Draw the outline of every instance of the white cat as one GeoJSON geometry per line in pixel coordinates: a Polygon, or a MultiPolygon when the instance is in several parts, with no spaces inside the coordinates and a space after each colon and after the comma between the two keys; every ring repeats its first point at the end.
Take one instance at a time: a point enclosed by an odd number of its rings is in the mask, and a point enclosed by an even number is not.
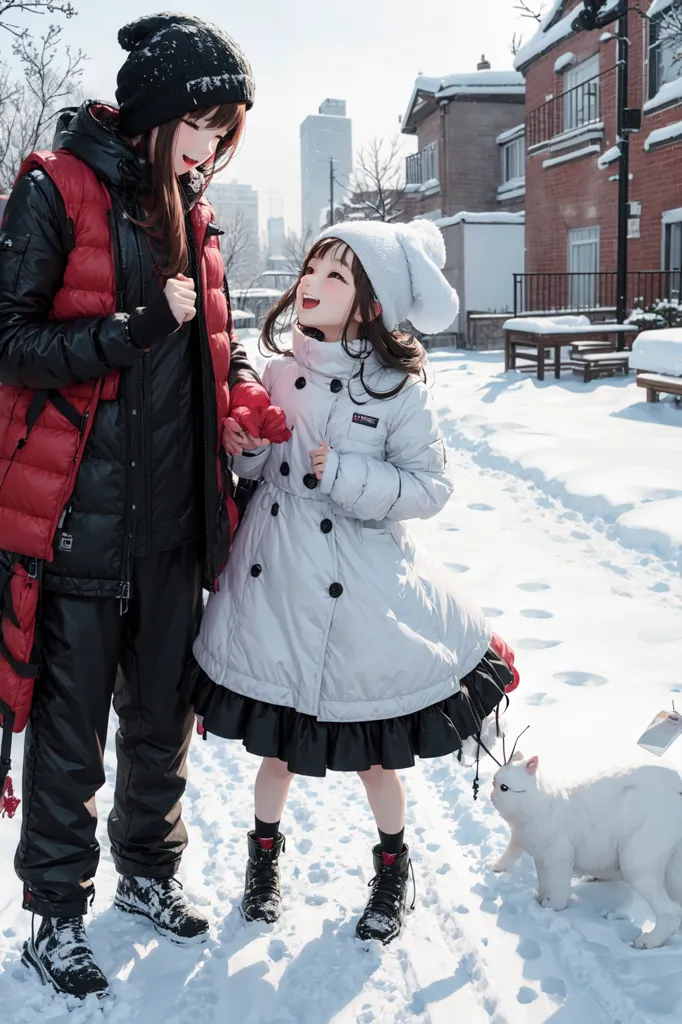
{"type": "Polygon", "coordinates": [[[599,880],[623,879],[650,904],[657,920],[652,930],[641,934],[632,944],[638,948],[657,948],[674,934],[682,921],[682,777],[672,769],[655,765],[634,767],[601,775],[584,782],[563,788],[553,785],[538,773],[539,758],[525,759],[517,752],[511,762],[500,768],[493,778],[492,804],[512,828],[507,849],[492,870],[505,871],[526,851],[534,858],[538,879],[538,898],[542,906],[563,911],[568,903],[572,875],[587,875],[599,880]]]}

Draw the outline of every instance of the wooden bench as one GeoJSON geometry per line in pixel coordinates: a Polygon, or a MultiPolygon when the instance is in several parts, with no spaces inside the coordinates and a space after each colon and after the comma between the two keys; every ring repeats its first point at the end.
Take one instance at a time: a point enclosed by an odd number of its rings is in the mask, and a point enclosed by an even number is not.
{"type": "Polygon", "coordinates": [[[615,343],[607,340],[593,339],[595,340],[589,340],[574,342],[571,346],[571,357],[592,353],[611,352],[616,351],[616,347],[615,343]]]}
{"type": "Polygon", "coordinates": [[[589,343],[593,352],[616,353],[622,357],[623,350],[630,347],[638,329],[631,325],[605,323],[576,325],[575,328],[552,329],[553,323],[548,319],[546,333],[542,324],[535,323],[532,327],[523,325],[533,322],[519,318],[507,321],[504,326],[505,336],[505,372],[516,367],[518,358],[534,363],[537,368],[537,380],[544,380],[546,363],[553,365],[555,379],[560,377],[562,368],[573,368],[573,360],[561,363],[561,349],[589,343]]]}
{"type": "Polygon", "coordinates": [[[583,353],[572,357],[573,370],[581,373],[585,383],[604,376],[612,376],[620,371],[624,374],[629,374],[629,356],[621,352],[607,351],[600,352],[583,353]]]}
{"type": "Polygon", "coordinates": [[[659,401],[661,393],[666,393],[674,395],[677,400],[682,399],[682,378],[644,371],[638,371],[636,381],[637,385],[646,389],[647,393],[646,398],[647,402],[655,402],[659,401]]]}

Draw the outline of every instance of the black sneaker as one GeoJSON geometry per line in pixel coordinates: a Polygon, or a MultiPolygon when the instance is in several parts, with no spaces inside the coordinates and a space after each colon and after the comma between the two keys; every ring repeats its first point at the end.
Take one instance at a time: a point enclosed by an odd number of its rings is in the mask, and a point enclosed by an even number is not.
{"type": "Polygon", "coordinates": [[[85,930],[83,916],[67,918],[43,918],[37,935],[33,934],[30,940],[25,942],[21,960],[25,966],[36,971],[43,985],[50,984],[57,993],[81,999],[93,994],[102,999],[110,994],[107,980],[96,961],[85,930]]]}
{"type": "Polygon", "coordinates": [[[248,848],[249,856],[247,864],[244,895],[241,907],[242,915],[246,921],[261,921],[273,924],[281,914],[281,900],[279,866],[279,856],[285,848],[285,838],[280,834],[274,842],[271,849],[264,849],[259,843],[255,832],[248,832],[248,848]]]}
{"type": "Polygon", "coordinates": [[[373,888],[366,908],[358,922],[356,929],[356,937],[363,941],[377,940],[386,945],[399,935],[405,915],[408,878],[408,873],[412,866],[407,845],[403,846],[401,853],[395,856],[384,853],[378,844],[373,850],[375,875],[368,884],[373,888]]]}
{"type": "Polygon", "coordinates": [[[120,875],[114,902],[114,906],[120,910],[144,918],[152,923],[156,931],[177,944],[186,945],[204,942],[208,936],[209,922],[189,901],[185,895],[181,884],[176,878],[156,879],[125,875],[120,875]]]}

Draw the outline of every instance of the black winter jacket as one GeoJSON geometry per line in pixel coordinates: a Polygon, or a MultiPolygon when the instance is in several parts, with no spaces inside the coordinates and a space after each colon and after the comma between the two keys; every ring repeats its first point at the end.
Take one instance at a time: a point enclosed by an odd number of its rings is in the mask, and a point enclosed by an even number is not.
{"type": "MultiPolygon", "coordinates": [[[[138,197],[148,166],[115,129],[96,119],[89,104],[62,114],[53,149],[65,148],[86,163],[111,191],[117,213],[114,238],[120,313],[102,318],[85,318],[59,323],[47,318],[62,280],[73,236],[59,192],[46,174],[38,169],[20,178],[11,194],[2,226],[2,239],[21,239],[20,261],[0,258],[0,382],[16,386],[57,388],[108,374],[114,367],[122,368],[118,399],[99,404],[70,505],[62,517],[54,545],[55,561],[46,565],[45,586],[67,593],[122,598],[129,595],[132,558],[197,542],[204,564],[203,583],[210,588],[230,546],[225,494],[233,479],[223,455],[223,492],[218,492],[214,458],[209,454],[217,448],[215,388],[199,289],[197,318],[171,335],[153,339],[147,352],[136,344],[126,324],[127,318],[152,302],[162,286],[154,271],[157,252],[145,232],[131,223],[127,213],[139,219],[138,197]]],[[[229,387],[245,380],[258,380],[241,345],[232,342],[229,387]]],[[[196,199],[197,178],[183,183],[188,200],[196,199]]],[[[196,256],[190,243],[190,266],[197,286],[196,256]]]]}

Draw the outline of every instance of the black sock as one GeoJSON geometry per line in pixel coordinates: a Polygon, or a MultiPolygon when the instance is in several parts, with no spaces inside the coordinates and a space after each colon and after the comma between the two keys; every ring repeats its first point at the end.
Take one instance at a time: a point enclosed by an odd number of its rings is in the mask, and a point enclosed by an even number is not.
{"type": "Polygon", "coordinates": [[[393,834],[388,834],[383,832],[379,829],[379,835],[382,852],[391,855],[397,855],[401,853],[404,845],[404,828],[397,833],[393,834]]]}
{"type": "Polygon", "coordinates": [[[255,820],[255,829],[256,837],[261,845],[266,849],[271,849],[279,835],[279,828],[280,822],[271,823],[263,822],[256,815],[255,820]]]}

